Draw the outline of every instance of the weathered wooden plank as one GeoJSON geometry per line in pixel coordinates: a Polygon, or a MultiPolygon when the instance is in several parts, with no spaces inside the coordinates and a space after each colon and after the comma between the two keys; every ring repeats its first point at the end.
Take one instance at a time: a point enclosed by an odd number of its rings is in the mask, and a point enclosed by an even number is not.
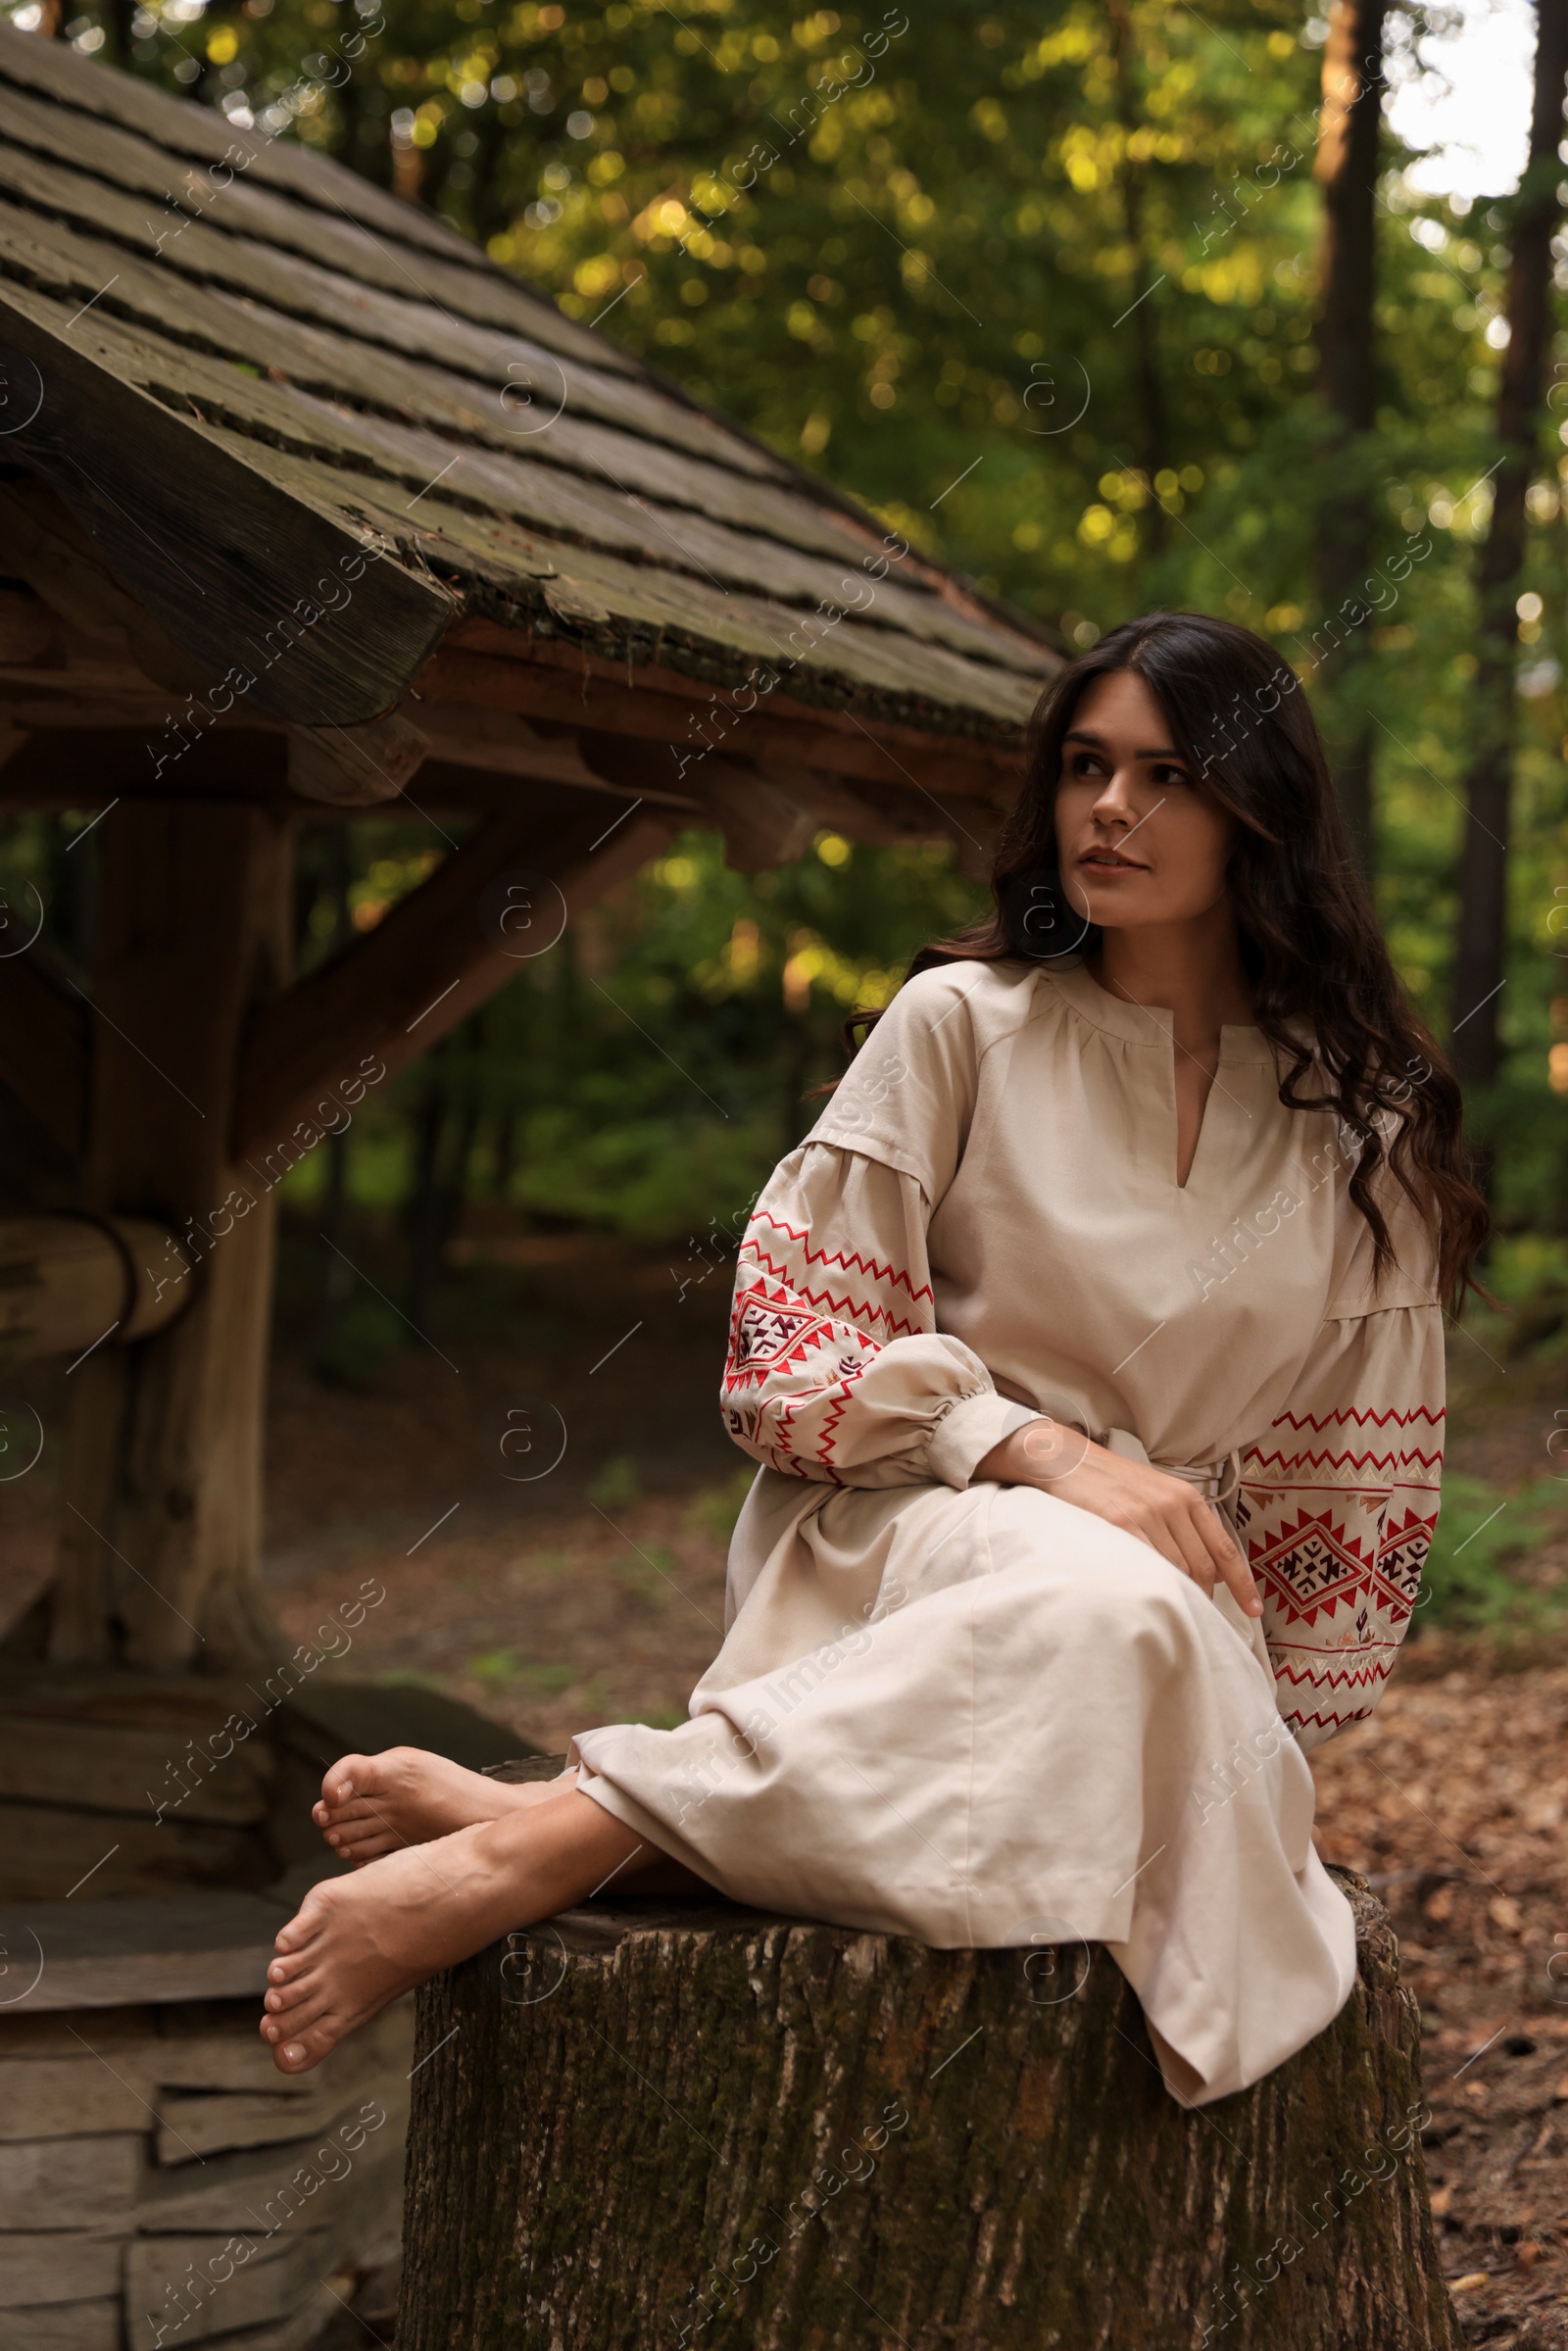
{"type": "MultiPolygon", "coordinates": [[[[30,2010],[8,2005],[0,2009],[0,2060],[38,2060],[62,2057],[74,2059],[83,2055],[82,2041],[69,2013],[30,2010]]],[[[132,2005],[123,2008],[96,2010],[92,2016],[89,2036],[92,2049],[120,2064],[120,2055],[136,2043],[153,2037],[161,2010],[150,2006],[132,2005]]],[[[30,1974],[36,1971],[38,1955],[31,1942],[24,1942],[23,1949],[32,1956],[28,1974],[19,1974],[21,1953],[14,1951],[4,1962],[10,1972],[7,1982],[12,1989],[25,1989],[30,1974]]],[[[0,1931],[14,1910],[0,1907],[0,1931]]]]}
{"type": "MultiPolygon", "coordinates": [[[[324,2134],[351,2118],[363,2101],[386,2083],[386,2058],[368,2049],[345,2053],[344,2060],[300,2096],[279,2095],[270,2088],[226,2095],[164,2093],[158,2099],[157,2154],[160,2164],[177,2167],[220,2152],[270,2147],[324,2134]]],[[[398,2041],[400,2051],[408,2042],[407,2018],[398,2041]]],[[[258,2041],[270,2065],[271,2054],[258,2041]]]]}
{"type": "Polygon", "coordinates": [[[18,88],[35,90],[100,122],[121,124],[172,153],[205,163],[249,157],[246,173],[314,204],[325,201],[347,181],[360,197],[359,216],[394,237],[474,268],[483,268],[482,256],[437,215],[405,203],[293,142],[242,130],[212,109],[197,107],[137,76],[108,72],[100,65],[84,75],[76,58],[65,47],[50,49],[8,26],[0,29],[0,76],[18,88]]]}
{"type": "Polygon", "coordinates": [[[346,410],[300,388],[261,384],[229,368],[221,377],[210,370],[192,382],[192,396],[215,422],[294,447],[302,455],[371,471],[421,494],[439,474],[438,503],[486,516],[502,513],[568,548],[585,547],[754,595],[765,578],[769,600],[780,605],[844,611],[850,626],[943,647],[1028,680],[1035,694],[1052,665],[1044,649],[952,608],[940,595],[905,586],[893,563],[904,541],[858,546],[846,531],[837,549],[810,552],[772,536],[764,540],[690,504],[666,515],[612,478],[575,477],[513,453],[470,446],[455,452],[452,440],[426,427],[346,410]],[[862,558],[879,567],[876,575],[862,568],[862,558]]]}
{"type": "Polygon", "coordinates": [[[13,1714],[0,1717],[0,1799],[77,1807],[89,1803],[107,1831],[112,1825],[108,1817],[124,1815],[152,1828],[161,1813],[170,1825],[247,1825],[264,1819],[276,1763],[265,1741],[227,1742],[231,1750],[220,1761],[169,1729],[106,1726],[13,1714]]]}
{"type": "Polygon", "coordinates": [[[171,2092],[230,2092],[242,2095],[264,2095],[286,2106],[315,2099],[318,2085],[312,2077],[283,2077],[273,2064],[270,2047],[258,2036],[256,2010],[247,2003],[234,2009],[231,2028],[221,2032],[193,2030],[185,2009],[172,2006],[161,2012],[162,2033],[127,2046],[122,2060],[117,2056],[115,2064],[134,2070],[156,2085],[161,2112],[167,2112],[171,2092]]]}
{"type": "MultiPolygon", "coordinates": [[[[715,648],[734,675],[745,678],[760,664],[781,664],[804,693],[840,702],[862,690],[940,729],[959,716],[1021,727],[1037,695],[1040,676],[975,661],[937,642],[918,642],[829,603],[826,618],[799,612],[772,598],[731,593],[701,578],[672,578],[644,563],[619,563],[595,548],[580,545],[569,558],[571,579],[542,597],[555,624],[570,627],[615,656],[651,640],[715,648]]],[[[225,448],[248,469],[259,458],[256,444],[232,426],[272,403],[270,430],[286,442],[286,403],[229,370],[226,383],[212,385],[215,364],[168,346],[138,343],[108,319],[78,329],[77,341],[120,379],[154,393],[165,429],[178,432],[162,404],[193,399],[192,383],[205,391],[228,430],[191,423],[202,439],[225,448]]],[[[378,518],[406,542],[410,527],[392,510],[412,508],[430,486],[425,522],[412,535],[426,561],[455,560],[459,570],[488,572],[498,588],[539,607],[531,579],[554,568],[561,542],[520,537],[503,515],[466,514],[430,482],[403,500],[401,484],[382,483],[376,495],[378,518]]],[[[291,451],[272,443],[266,454],[269,473],[277,477],[282,457],[294,457],[285,487],[297,496],[310,484],[318,508],[355,503],[341,468],[324,465],[303,440],[291,451]]],[[[143,578],[138,583],[154,614],[175,618],[168,580],[143,578]]],[[[225,649],[256,639],[239,612],[230,610],[225,649]]],[[[561,530],[564,476],[556,476],[552,529],[561,530]]],[[[248,690],[256,708],[268,708],[270,662],[259,686],[248,690]]],[[[500,506],[502,461],[474,457],[473,465],[493,467],[500,506]]],[[[303,716],[297,691],[283,715],[303,716]]],[[[746,567],[737,544],[734,558],[737,580],[746,567]]],[[[329,630],[307,647],[324,653],[329,630]]],[[[544,480],[518,466],[518,481],[544,480]]],[[[353,438],[345,421],[340,457],[353,438]]],[[[410,582],[413,575],[392,565],[394,575],[410,582]]],[[[920,598],[904,599],[924,613],[920,598]]]]}
{"type": "Polygon", "coordinates": [[[77,2301],[6,2311],[6,2351],[122,2351],[122,2302],[118,2296],[111,2299],[77,2301]]]}
{"type": "MultiPolygon", "coordinates": [[[[89,1880],[92,1893],[140,1898],[165,1888],[257,1885],[270,1875],[266,1848],[245,1829],[126,1818],[123,1814],[6,1801],[0,1803],[0,1919],[13,1915],[13,1906],[65,1900],[74,1885],[89,1880]]],[[[154,1996],[137,1989],[136,1998],[154,1996]]]]}
{"type": "Polygon", "coordinates": [[[13,81],[0,74],[0,140],[134,194],[154,214],[158,230],[175,233],[185,218],[210,219],[221,233],[248,235],[282,251],[314,259],[342,273],[399,292],[426,276],[450,283],[454,266],[462,298],[485,287],[486,271],[473,266],[472,250],[452,260],[405,250],[401,255],[359,225],[335,204],[304,206],[228,166],[214,174],[121,124],[89,117],[67,105],[18,89],[13,81]]]}
{"type": "Polygon", "coordinates": [[[563,355],[632,376],[640,372],[636,362],[565,317],[547,298],[493,267],[479,251],[430,212],[404,202],[300,143],[241,130],[211,110],[169,96],[145,82],[93,65],[85,73],[66,51],[41,58],[9,31],[0,35],[0,78],[16,89],[44,89],[65,118],[89,116],[73,148],[91,171],[98,123],[113,123],[135,133],[159,152],[208,165],[227,163],[231,173],[199,173],[200,201],[209,205],[236,190],[273,189],[296,202],[267,207],[267,235],[309,255],[313,233],[323,219],[351,236],[357,266],[407,269],[429,288],[430,298],[506,327],[531,331],[563,355]]]}
{"type": "MultiPolygon", "coordinates": [[[[0,256],[28,256],[28,277],[62,302],[80,306],[113,277],[113,291],[93,306],[101,318],[123,314],[137,337],[127,343],[127,376],[173,406],[183,401],[240,435],[381,476],[419,496],[441,474],[443,502],[459,497],[481,514],[494,508],[564,541],[619,550],[638,561],[751,587],[764,570],[774,598],[812,609],[841,595],[864,601],[870,625],[901,630],[1034,674],[1038,650],[950,605],[932,590],[911,590],[895,573],[874,584],[856,567],[883,542],[823,505],[749,485],[718,467],[661,455],[662,486],[679,507],[679,523],[646,506],[649,445],[621,432],[577,428],[569,416],[530,440],[505,437],[498,401],[493,420],[464,419],[464,445],[458,449],[418,418],[389,417],[364,352],[352,391],[374,401],[380,414],[344,413],[338,386],[262,382],[246,369],[287,366],[288,319],[258,319],[241,306],[230,306],[230,351],[244,359],[244,370],[211,351],[169,347],[172,336],[191,337],[170,294],[170,272],[123,263],[111,270],[111,246],[84,247],[75,265],[46,269],[47,238],[70,234],[8,208],[0,216],[0,256]],[[577,464],[563,466],[554,454],[575,431],[577,464]],[[130,301],[137,283],[156,297],[130,301]],[[756,543],[765,518],[772,536],[756,543]]],[[[212,296],[196,296],[206,303],[202,342],[226,323],[212,296]]],[[[355,355],[354,347],[318,333],[318,348],[355,355]]],[[[452,404],[431,421],[452,426],[452,404]]]]}
{"type": "Polygon", "coordinates": [[[363,2214],[383,2195],[387,2179],[400,2174],[409,2100],[406,2082],[388,2081],[375,2096],[361,2100],[346,2143],[341,2131],[333,2135],[346,2160],[327,2158],[338,2178],[333,2180],[318,2151],[332,2143],[316,2134],[289,2145],[213,2154],[200,2163],[154,2170],[144,2177],[136,2210],[140,2229],[161,2236],[175,2231],[239,2230],[259,2239],[271,2230],[291,2230],[330,2215],[330,2226],[349,2236],[363,2214]],[[315,2187],[296,2177],[305,2165],[318,2174],[315,2187]]]}
{"type": "MultiPolygon", "coordinates": [[[[416,298],[417,287],[388,292],[248,237],[226,235],[196,220],[165,242],[162,259],[176,276],[265,302],[279,310],[419,359],[437,338],[447,365],[501,392],[530,382],[554,401],[564,391],[577,409],[695,455],[724,452],[738,469],[775,480],[782,475],[778,461],[717,420],[705,417],[658,387],[633,377],[622,378],[581,358],[560,359],[523,325],[511,330],[471,321],[442,305],[440,328],[433,326],[430,302],[416,298]]],[[[68,222],[86,234],[106,234],[151,260],[165,230],[148,219],[148,203],[15,145],[0,145],[0,186],[28,207],[68,222]]]]}
{"type": "MultiPolygon", "coordinates": [[[[44,2306],[119,2295],[125,2237],[92,2229],[27,2233],[6,2228],[0,2234],[0,2309],[12,2314],[21,2306],[44,2306]]],[[[10,2318],[4,2323],[7,2351],[11,2351],[10,2318]]]]}
{"type": "Polygon", "coordinates": [[[140,1673],[124,1668],[6,1667],[0,1670],[0,1714],[24,1715],[52,1722],[145,1726],[172,1738],[178,1749],[191,1738],[206,1746],[236,1713],[259,1725],[268,1711],[268,1700],[239,1677],[140,1673]]]}
{"type": "MultiPolygon", "coordinates": [[[[113,282],[95,306],[130,324],[235,366],[285,377],[307,394],[433,430],[626,490],[679,512],[709,515],[787,547],[819,554],[840,567],[881,545],[882,532],[814,486],[809,496],[785,480],[764,479],[579,412],[573,397],[545,431],[523,431],[522,384],[516,376],[476,383],[452,370],[433,340],[416,360],[260,304],[253,293],[242,299],[126,256],[121,247],[31,212],[0,204],[0,264],[74,306],[113,282]]],[[[949,590],[952,584],[911,557],[907,565],[949,590]]],[[[992,624],[989,637],[998,644],[1015,632],[992,624]]]]}
{"type": "Polygon", "coordinates": [[[454,615],[451,597],[397,563],[383,561],[345,518],[284,494],[248,456],[164,409],[116,371],[110,335],[80,325],[67,342],[65,313],[13,283],[0,301],[0,344],[21,381],[41,383],[41,404],[33,420],[10,439],[13,453],[48,476],[121,580],[153,616],[168,615],[172,633],[210,673],[209,694],[277,718],[351,725],[390,708],[454,615]],[[121,460],[128,438],[138,447],[138,465],[127,472],[121,460]],[[200,532],[189,529],[193,506],[206,517],[200,532]],[[305,592],[316,599],[303,620],[297,608],[305,592]],[[236,662],[252,681],[239,685],[236,662]]]}
{"type": "MultiPolygon", "coordinates": [[[[154,2085],[123,2049],[117,2049],[108,2064],[82,2050],[74,2058],[0,2058],[0,2140],[31,2140],[121,2131],[150,2131],[155,2121],[150,2106],[154,2085]]],[[[4,2256],[8,2239],[0,2233],[0,2302],[55,2299],[7,2274],[4,2256]]],[[[99,2288],[90,2282],[76,2292],[95,2292],[99,2288]]],[[[0,2232],[6,2225],[4,2213],[0,2213],[0,2232]]]]}
{"type": "Polygon", "coordinates": [[[288,1915],[287,1908],[252,1893],[222,1892],[103,1901],[86,1892],[70,1901],[0,1902],[0,1925],[14,1981],[29,1963],[38,1970],[36,1984],[7,2008],[7,2018],[22,2022],[48,2011],[132,2007],[141,2004],[234,1998],[262,1993],[276,1933],[288,1915]]]}
{"type": "MultiPolygon", "coordinates": [[[[82,1002],[55,983],[34,955],[12,954],[0,961],[0,1076],[67,1149],[79,1153],[83,1146],[87,1074],[87,1018],[82,1002]]],[[[7,911],[8,927],[21,919],[21,908],[7,911]]]]}
{"type": "Polygon", "coordinates": [[[289,2319],[308,2298],[313,2301],[318,2325],[323,2324],[331,2308],[318,2282],[337,2266],[339,2232],[327,2227],[300,2232],[236,2257],[239,2246],[252,2241],[221,2233],[138,2236],[125,2248],[123,2293],[130,2344],[138,2350],[157,2341],[160,2323],[167,2327],[170,2340],[184,2344],[289,2319]]]}
{"type": "Polygon", "coordinates": [[[112,2226],[128,2218],[134,2205],[145,2137],[141,2133],[119,2132],[90,2136],[0,2143],[0,2210],[8,2229],[68,2230],[112,2226]]]}
{"type": "Polygon", "coordinates": [[[255,1011],[247,1029],[236,1095],[234,1150],[240,1159],[261,1157],[297,1127],[328,1072],[360,1056],[374,1055],[391,1071],[405,1064],[516,973],[516,944],[486,901],[511,869],[554,877],[567,909],[602,893],[650,857],[668,829],[639,815],[616,825],[601,803],[556,790],[481,824],[417,890],[398,904],[374,930],[255,1011]]]}
{"type": "Polygon", "coordinates": [[[1022,770],[1022,746],[929,735],[876,711],[864,717],[804,703],[782,689],[751,706],[737,693],[722,700],[715,690],[697,698],[690,677],[651,662],[628,687],[624,668],[600,656],[536,639],[523,639],[475,619],[444,645],[416,680],[416,691],[571,724],[589,714],[597,728],[669,747],[669,759],[655,764],[655,779],[692,791],[707,742],[730,755],[792,759],[827,773],[985,797],[1016,793],[1022,770]]]}

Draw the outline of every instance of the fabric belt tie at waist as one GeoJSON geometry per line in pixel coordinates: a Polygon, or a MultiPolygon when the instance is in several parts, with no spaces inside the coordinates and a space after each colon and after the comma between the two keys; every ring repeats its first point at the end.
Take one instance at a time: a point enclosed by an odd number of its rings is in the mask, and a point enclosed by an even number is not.
{"type": "MultiPolygon", "coordinates": [[[[1102,1441],[1110,1452],[1155,1467],[1193,1486],[1213,1503],[1246,1557],[1246,1545],[1235,1518],[1234,1499],[1240,1485],[1240,1448],[1235,1448],[1217,1460],[1207,1464],[1153,1462],[1140,1440],[1130,1432],[1112,1428],[1102,1441]]],[[[1223,1581],[1216,1581],[1210,1597],[1250,1649],[1267,1679],[1271,1720],[1276,1699],[1272,1671],[1261,1619],[1247,1617],[1223,1581]]]]}
{"type": "Polygon", "coordinates": [[[1110,1429],[1102,1441],[1107,1450],[1122,1457],[1145,1463],[1195,1487],[1203,1496],[1221,1506],[1233,1499],[1240,1484],[1240,1449],[1236,1448],[1211,1463],[1178,1463],[1152,1459],[1140,1439],[1126,1430],[1110,1429]]]}

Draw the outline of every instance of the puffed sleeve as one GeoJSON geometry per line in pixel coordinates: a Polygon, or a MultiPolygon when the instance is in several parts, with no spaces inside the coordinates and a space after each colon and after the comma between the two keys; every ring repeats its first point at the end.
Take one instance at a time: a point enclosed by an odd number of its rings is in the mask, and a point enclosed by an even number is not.
{"type": "Polygon", "coordinates": [[[1445,1359],[1442,1311],[1432,1295],[1429,1250],[1406,1217],[1394,1220],[1401,1262],[1379,1284],[1372,1278],[1370,1235],[1357,1215],[1353,1249],[1334,1287],[1325,1320],[1272,1427],[1243,1450],[1236,1520],[1264,1602],[1263,1624],[1282,1715],[1306,1749],[1370,1714],[1383,1692],[1418,1597],[1422,1571],[1438,1519],[1445,1415],[1445,1359]]]}
{"type": "Polygon", "coordinates": [[[741,1448],[775,1472],[836,1485],[870,1488],[935,1482],[962,1488],[993,1445],[1036,1414],[997,1394],[985,1365],[967,1346],[937,1331],[926,1236],[933,1207],[956,1169],[973,1102],[973,1059],[958,977],[934,973],[909,985],[878,1025],[810,1138],[782,1162],[756,1204],[740,1250],[722,1399],[726,1427],[741,1448]]]}
{"type": "Polygon", "coordinates": [[[978,1462],[1005,1436],[1036,1414],[997,1394],[984,1364],[964,1344],[936,1332],[925,1238],[930,1209],[915,1178],[857,1152],[808,1141],[781,1164],[754,1209],[740,1252],[721,1402],[728,1431],[745,1451],[776,1472],[844,1486],[878,1487],[934,1482],[964,1488],[978,1462]]]}

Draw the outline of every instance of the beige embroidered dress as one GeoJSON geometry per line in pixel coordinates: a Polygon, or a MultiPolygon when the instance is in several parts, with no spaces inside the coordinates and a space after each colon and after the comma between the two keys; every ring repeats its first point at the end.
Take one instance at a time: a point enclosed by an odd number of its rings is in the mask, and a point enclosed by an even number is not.
{"type": "Polygon", "coordinates": [[[1253,2082],[1331,2022],[1353,1981],[1351,1915],[1314,1855],[1308,1746],[1373,1707],[1407,1622],[1436,1515],[1443,1411],[1442,1324],[1420,1220],[1391,1205],[1399,1267],[1374,1292],[1370,1233],[1352,1204],[1333,1116],[1284,1109],[1268,1044],[1255,1028],[1228,1027],[1187,1186],[1177,1186],[1172,1019],[1108,996],[1082,967],[959,963],[920,976],[897,996],[808,1139],[781,1164],[758,1203],[741,1252],[723,1402],[731,1434],[762,1466],[733,1539],[725,1641],[676,1730],[607,1726],[573,1742],[587,1793],[740,1901],[958,1947],[1102,1941],[1140,1995],[1168,2086],[1198,2104],[1253,2082]],[[1206,1485],[1240,1529],[1266,1602],[1258,1628],[1220,1591],[1212,1600],[1145,1543],[1048,1491],[974,1481],[975,1466],[1004,1435],[1041,1412],[1206,1485]]]}

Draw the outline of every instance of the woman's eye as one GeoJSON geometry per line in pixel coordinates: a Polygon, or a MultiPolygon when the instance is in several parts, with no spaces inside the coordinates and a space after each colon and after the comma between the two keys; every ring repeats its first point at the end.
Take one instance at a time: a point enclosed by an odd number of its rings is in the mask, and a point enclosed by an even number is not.
{"type": "Polygon", "coordinates": [[[1192,779],[1183,768],[1172,765],[1159,765],[1152,771],[1152,781],[1162,789],[1188,785],[1192,779]]]}

